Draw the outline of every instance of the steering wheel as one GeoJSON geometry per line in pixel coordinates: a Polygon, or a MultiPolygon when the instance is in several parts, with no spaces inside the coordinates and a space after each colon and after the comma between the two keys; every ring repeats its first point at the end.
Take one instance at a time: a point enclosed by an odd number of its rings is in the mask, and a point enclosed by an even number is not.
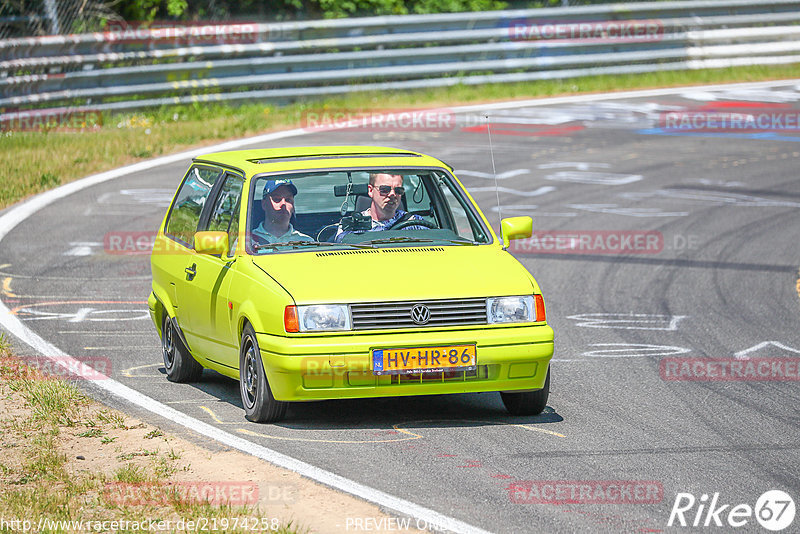
{"type": "Polygon", "coordinates": [[[316,241],[323,242],[322,235],[330,231],[330,237],[325,239],[326,242],[332,240],[335,236],[337,232],[339,227],[338,223],[328,225],[324,226],[318,233],[316,237],[316,241]]]}
{"type": "Polygon", "coordinates": [[[407,220],[399,222],[386,229],[389,230],[398,230],[406,228],[410,226],[423,226],[427,228],[434,229],[438,228],[438,225],[434,222],[423,219],[407,219],[407,220]]]}

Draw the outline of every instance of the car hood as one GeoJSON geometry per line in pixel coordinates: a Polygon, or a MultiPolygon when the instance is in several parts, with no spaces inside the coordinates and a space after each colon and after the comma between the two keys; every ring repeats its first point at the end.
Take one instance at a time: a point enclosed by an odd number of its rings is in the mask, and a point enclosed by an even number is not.
{"type": "Polygon", "coordinates": [[[491,245],[472,246],[446,246],[324,250],[252,256],[253,262],[287,290],[298,304],[373,302],[478,297],[529,294],[538,289],[526,269],[509,253],[491,245]]]}

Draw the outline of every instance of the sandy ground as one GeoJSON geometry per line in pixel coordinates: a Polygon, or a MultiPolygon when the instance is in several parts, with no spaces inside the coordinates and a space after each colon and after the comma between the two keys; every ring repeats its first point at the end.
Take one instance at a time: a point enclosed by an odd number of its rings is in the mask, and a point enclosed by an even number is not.
{"type": "MultiPolygon", "coordinates": [[[[397,522],[402,519],[383,512],[379,507],[304,478],[295,473],[234,450],[212,452],[177,436],[164,434],[160,429],[93,402],[80,415],[80,423],[73,426],[61,426],[56,446],[66,457],[65,469],[75,478],[105,475],[107,480],[114,480],[114,474],[126,466],[138,466],[144,471],[167,467],[168,475],[152,486],[159,488],[157,492],[143,493],[136,487],[148,484],[113,484],[104,486],[121,506],[136,506],[158,495],[163,503],[165,487],[181,491],[188,495],[215,495],[211,501],[229,499],[229,504],[247,507],[269,524],[290,522],[300,533],[383,532],[410,531],[397,522]],[[87,431],[86,421],[95,421],[102,434],[90,437],[78,435],[87,431]]],[[[11,390],[3,380],[0,384],[0,412],[3,422],[0,438],[3,452],[2,464],[12,469],[17,468],[25,462],[25,434],[8,426],[11,420],[26,421],[33,415],[21,395],[11,390]]]]}

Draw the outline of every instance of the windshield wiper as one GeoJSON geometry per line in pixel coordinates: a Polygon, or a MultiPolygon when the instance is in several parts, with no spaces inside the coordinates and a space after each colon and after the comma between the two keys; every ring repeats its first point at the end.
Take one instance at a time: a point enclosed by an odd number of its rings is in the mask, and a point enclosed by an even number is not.
{"type": "Polygon", "coordinates": [[[271,243],[255,244],[252,248],[257,251],[263,249],[285,247],[290,246],[294,248],[299,247],[304,247],[337,246],[341,245],[344,246],[348,246],[356,248],[375,248],[371,245],[367,244],[359,244],[312,241],[305,241],[295,240],[294,241],[271,243]]]}
{"type": "Polygon", "coordinates": [[[307,241],[295,240],[293,241],[283,242],[256,244],[253,246],[254,250],[258,250],[268,248],[276,248],[289,246],[294,247],[317,246],[326,246],[331,244],[326,242],[311,241],[307,241]]]}
{"type": "Polygon", "coordinates": [[[481,243],[476,242],[476,241],[464,240],[458,240],[447,239],[443,240],[445,241],[452,244],[461,245],[478,245],[481,243]]]}
{"type": "Polygon", "coordinates": [[[412,242],[433,242],[432,239],[417,238],[404,236],[398,236],[394,237],[381,239],[376,239],[366,242],[373,245],[378,244],[407,243],[412,242]]]}

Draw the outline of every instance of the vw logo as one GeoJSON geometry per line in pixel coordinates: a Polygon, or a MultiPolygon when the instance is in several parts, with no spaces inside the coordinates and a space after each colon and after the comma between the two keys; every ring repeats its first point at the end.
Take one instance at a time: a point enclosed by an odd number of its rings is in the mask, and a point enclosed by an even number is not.
{"type": "Polygon", "coordinates": [[[428,307],[422,304],[418,304],[413,306],[410,312],[410,315],[413,322],[419,325],[423,325],[429,322],[431,315],[430,311],[428,307]]]}

